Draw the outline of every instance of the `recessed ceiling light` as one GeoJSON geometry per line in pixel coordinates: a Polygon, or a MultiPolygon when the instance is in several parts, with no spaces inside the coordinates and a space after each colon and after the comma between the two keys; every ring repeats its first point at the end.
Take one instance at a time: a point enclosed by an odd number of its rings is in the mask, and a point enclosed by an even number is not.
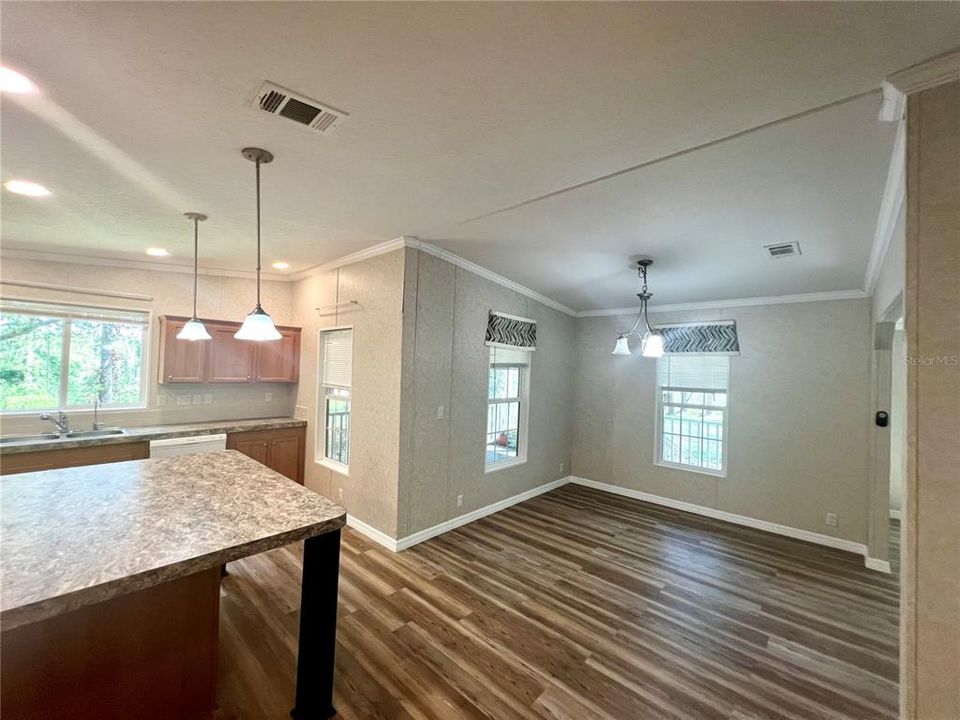
{"type": "Polygon", "coordinates": [[[147,255],[158,257],[164,257],[170,254],[166,249],[157,247],[149,247],[146,251],[147,255]]]}
{"type": "Polygon", "coordinates": [[[50,191],[40,184],[28,181],[11,179],[5,182],[4,187],[9,191],[18,194],[34,197],[45,197],[51,195],[50,191]]]}
{"type": "Polygon", "coordinates": [[[290,266],[288,262],[282,261],[276,261],[272,263],[272,267],[279,270],[288,269],[290,266]]]}
{"type": "Polygon", "coordinates": [[[9,93],[22,94],[34,93],[38,91],[37,87],[30,79],[19,73],[11,69],[0,66],[0,91],[9,93]]]}

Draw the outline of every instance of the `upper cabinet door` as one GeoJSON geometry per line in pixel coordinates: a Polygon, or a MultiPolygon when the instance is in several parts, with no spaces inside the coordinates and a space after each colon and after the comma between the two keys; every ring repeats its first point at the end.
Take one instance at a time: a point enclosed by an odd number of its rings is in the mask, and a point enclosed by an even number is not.
{"type": "Polygon", "coordinates": [[[178,340],[176,336],[185,324],[187,319],[161,317],[160,324],[159,383],[198,383],[206,381],[207,356],[209,342],[201,341],[178,340]]]}
{"type": "Polygon", "coordinates": [[[209,382],[253,382],[255,374],[257,343],[249,341],[237,340],[234,336],[238,326],[233,326],[208,324],[207,328],[212,338],[210,352],[210,365],[209,382]]]}
{"type": "Polygon", "coordinates": [[[258,343],[257,348],[258,359],[256,379],[261,382],[296,383],[299,379],[300,345],[300,329],[278,328],[282,335],[281,340],[258,343]]]}

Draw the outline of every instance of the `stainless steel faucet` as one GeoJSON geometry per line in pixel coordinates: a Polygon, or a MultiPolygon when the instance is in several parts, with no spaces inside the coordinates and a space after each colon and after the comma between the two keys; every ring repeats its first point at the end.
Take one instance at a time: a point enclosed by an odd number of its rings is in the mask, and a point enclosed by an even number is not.
{"type": "Polygon", "coordinates": [[[69,432],[69,422],[66,414],[62,411],[58,411],[57,417],[55,418],[48,413],[41,414],[40,419],[46,421],[48,421],[55,425],[60,434],[65,434],[69,432]]]}

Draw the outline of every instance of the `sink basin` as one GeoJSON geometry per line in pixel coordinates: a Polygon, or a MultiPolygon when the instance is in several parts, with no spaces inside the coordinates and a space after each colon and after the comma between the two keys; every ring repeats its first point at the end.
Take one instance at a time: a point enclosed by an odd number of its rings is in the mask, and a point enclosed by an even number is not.
{"type": "Polygon", "coordinates": [[[79,431],[72,431],[65,434],[61,437],[72,439],[92,438],[101,437],[114,436],[121,435],[125,433],[124,429],[120,428],[108,428],[106,429],[79,431]]]}
{"type": "Polygon", "coordinates": [[[61,435],[49,433],[47,434],[25,435],[13,435],[2,437],[0,437],[0,444],[4,444],[24,442],[35,442],[56,440],[60,438],[61,435]]]}

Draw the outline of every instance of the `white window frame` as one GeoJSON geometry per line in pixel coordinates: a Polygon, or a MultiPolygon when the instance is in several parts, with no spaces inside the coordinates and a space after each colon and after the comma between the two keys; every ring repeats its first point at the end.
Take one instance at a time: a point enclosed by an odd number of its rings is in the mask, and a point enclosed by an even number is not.
{"type": "Polygon", "coordinates": [[[660,386],[658,377],[655,389],[656,394],[655,443],[654,465],[661,467],[717,477],[726,477],[728,472],[729,452],[731,397],[728,374],[728,382],[726,390],[665,386],[660,386]],[[662,458],[663,440],[662,436],[663,396],[664,391],[670,391],[716,393],[723,392],[726,396],[726,405],[721,407],[688,403],[668,403],[672,405],[677,405],[699,409],[719,410],[723,412],[723,431],[721,441],[721,468],[717,470],[668,461],[662,458]]]}
{"type": "MultiPolygon", "coordinates": [[[[150,383],[152,368],[151,362],[154,315],[153,311],[125,306],[93,305],[86,303],[17,297],[4,297],[0,300],[37,305],[48,305],[58,307],[74,307],[81,311],[96,311],[137,313],[144,316],[141,346],[140,403],[130,405],[114,405],[98,408],[100,416],[149,409],[151,400],[150,383]]],[[[67,405],[63,402],[67,396],[70,343],[70,324],[64,327],[64,336],[61,348],[61,373],[58,397],[58,407],[38,408],[27,410],[0,410],[0,417],[27,417],[45,412],[93,413],[94,404],[82,405],[67,405]]]]}
{"type": "Polygon", "coordinates": [[[345,476],[350,476],[350,458],[353,454],[352,439],[353,415],[353,405],[352,378],[350,387],[346,388],[339,386],[323,384],[323,334],[331,332],[349,330],[351,334],[351,365],[353,361],[353,348],[355,340],[354,326],[350,325],[321,328],[317,334],[318,344],[317,355],[318,359],[315,444],[315,463],[325,467],[345,476]],[[347,464],[342,463],[326,455],[326,449],[327,389],[342,389],[349,390],[350,422],[348,433],[349,453],[347,464]]]}
{"type": "Polygon", "coordinates": [[[494,367],[491,357],[491,351],[497,350],[497,346],[489,346],[488,351],[484,413],[483,446],[483,458],[485,475],[491,473],[525,464],[528,458],[529,412],[532,356],[525,365],[514,363],[496,363],[502,367],[516,367],[520,369],[519,377],[520,395],[514,398],[503,398],[492,400],[489,396],[489,377],[490,369],[494,367]],[[516,457],[506,460],[491,463],[487,461],[487,426],[490,405],[517,402],[519,406],[518,446],[516,457]]]}

